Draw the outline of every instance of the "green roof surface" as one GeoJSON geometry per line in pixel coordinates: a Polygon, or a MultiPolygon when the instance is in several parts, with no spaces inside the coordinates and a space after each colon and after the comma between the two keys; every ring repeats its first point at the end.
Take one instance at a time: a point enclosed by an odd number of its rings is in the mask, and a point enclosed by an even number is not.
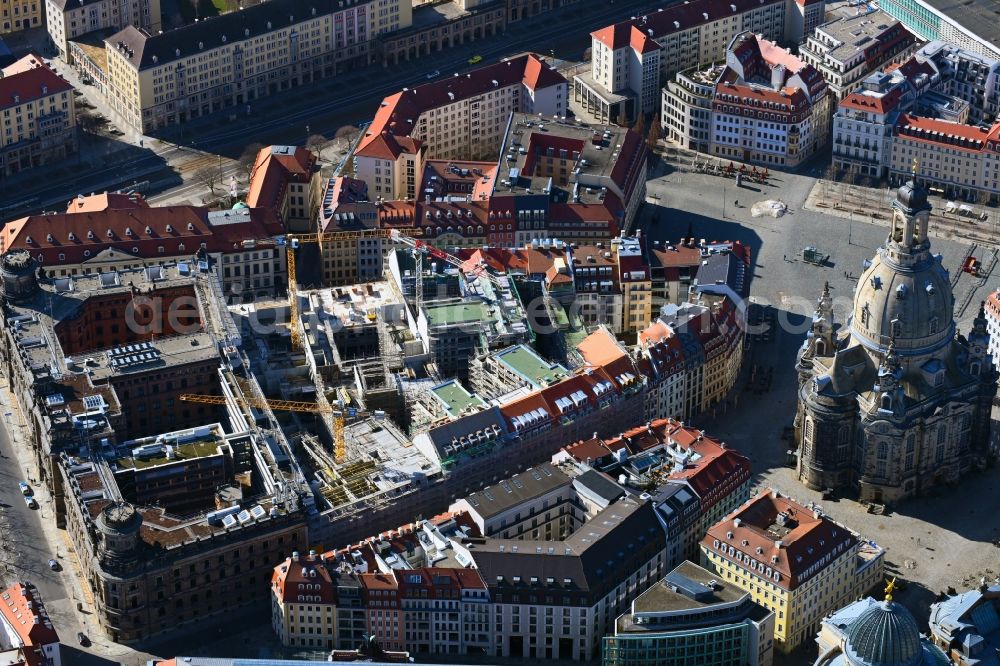
{"type": "Polygon", "coordinates": [[[481,302],[471,301],[458,303],[440,304],[429,304],[424,307],[428,322],[432,326],[467,323],[477,321],[492,321],[486,307],[481,302]]]}
{"type": "Polygon", "coordinates": [[[455,381],[450,381],[432,388],[432,392],[445,404],[448,411],[456,415],[460,414],[466,408],[475,406],[478,407],[486,405],[483,401],[477,397],[472,395],[459,383],[455,381]]]}
{"type": "Polygon", "coordinates": [[[538,356],[533,350],[523,344],[497,353],[498,360],[526,379],[537,387],[546,386],[567,376],[569,371],[560,365],[551,363],[538,356]]]}
{"type": "Polygon", "coordinates": [[[222,441],[217,439],[212,439],[193,442],[174,446],[176,458],[172,460],[168,460],[165,452],[151,456],[139,458],[130,456],[117,459],[117,465],[124,469],[130,468],[139,469],[175,462],[200,458],[217,454],[217,450],[222,441]]]}

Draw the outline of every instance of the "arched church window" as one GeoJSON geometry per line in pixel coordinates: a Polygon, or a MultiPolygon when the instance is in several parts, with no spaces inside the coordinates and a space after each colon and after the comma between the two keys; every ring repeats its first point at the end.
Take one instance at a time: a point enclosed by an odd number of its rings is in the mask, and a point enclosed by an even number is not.
{"type": "Polygon", "coordinates": [[[938,427],[937,434],[937,443],[939,446],[944,444],[947,436],[947,425],[942,424],[938,427]]]}
{"type": "Polygon", "coordinates": [[[892,397],[888,394],[883,394],[881,397],[881,409],[886,410],[891,410],[892,406],[892,397]]]}
{"type": "Polygon", "coordinates": [[[915,450],[915,435],[912,433],[908,435],[906,442],[906,453],[913,453],[915,450]]]}
{"type": "Polygon", "coordinates": [[[816,354],[822,356],[826,354],[825,341],[823,340],[817,340],[815,346],[815,350],[816,354]]]}
{"type": "Polygon", "coordinates": [[[877,455],[878,459],[883,460],[888,458],[889,447],[887,442],[880,442],[877,449],[877,455]]]}

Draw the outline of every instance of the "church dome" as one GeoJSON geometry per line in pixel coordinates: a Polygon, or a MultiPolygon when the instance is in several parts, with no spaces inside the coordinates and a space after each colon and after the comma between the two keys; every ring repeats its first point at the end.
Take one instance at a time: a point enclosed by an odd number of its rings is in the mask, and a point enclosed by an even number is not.
{"type": "Polygon", "coordinates": [[[874,604],[862,613],[847,627],[844,648],[845,655],[852,666],[915,666],[921,663],[923,654],[919,630],[913,617],[903,606],[891,601],[874,604]]]}
{"type": "Polygon", "coordinates": [[[948,275],[938,259],[926,252],[920,260],[907,266],[900,266],[883,248],[860,277],[855,295],[851,328],[867,347],[884,353],[890,338],[894,339],[898,354],[921,353],[935,349],[953,337],[953,295],[948,275]]]}
{"type": "Polygon", "coordinates": [[[930,208],[927,197],[928,195],[926,188],[913,180],[909,180],[897,189],[897,203],[903,208],[913,211],[918,211],[930,208]]]}

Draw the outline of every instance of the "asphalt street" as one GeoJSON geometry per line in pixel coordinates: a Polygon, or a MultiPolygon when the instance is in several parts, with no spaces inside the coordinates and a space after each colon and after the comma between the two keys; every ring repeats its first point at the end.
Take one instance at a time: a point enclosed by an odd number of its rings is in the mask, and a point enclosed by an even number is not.
{"type": "MultiPolygon", "coordinates": [[[[513,25],[506,33],[426,55],[391,67],[372,66],[259,101],[250,116],[242,115],[230,122],[227,111],[185,123],[169,136],[170,143],[143,138],[145,148],[126,158],[114,157],[96,168],[83,167],[66,177],[33,179],[9,189],[0,181],[0,200],[7,200],[6,208],[0,208],[0,218],[11,219],[36,211],[64,208],[65,202],[77,194],[131,187],[135,181],[157,182],[160,194],[173,187],[185,187],[183,176],[173,165],[194,155],[218,153],[236,158],[248,143],[279,144],[302,144],[309,134],[319,133],[331,138],[339,127],[358,124],[372,117],[381,98],[404,87],[425,83],[427,74],[438,69],[445,75],[472,70],[466,61],[473,55],[481,55],[483,66],[504,57],[530,50],[563,58],[579,58],[590,43],[589,32],[608,24],[670,3],[662,2],[618,0],[610,2],[592,2],[566,7],[534,20],[513,25]]],[[[123,124],[110,113],[105,113],[116,124],[123,124]]],[[[138,142],[128,132],[125,137],[132,143],[138,142]]],[[[88,95],[93,88],[84,86],[80,88],[88,95]]]]}

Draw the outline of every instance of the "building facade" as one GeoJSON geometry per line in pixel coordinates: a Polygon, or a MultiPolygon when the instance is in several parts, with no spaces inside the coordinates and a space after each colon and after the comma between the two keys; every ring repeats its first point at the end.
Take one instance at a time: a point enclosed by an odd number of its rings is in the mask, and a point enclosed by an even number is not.
{"type": "Polygon", "coordinates": [[[3,69],[0,78],[0,175],[11,175],[33,167],[65,159],[77,151],[76,115],[73,87],[42,62],[40,56],[28,55],[3,69]]]}
{"type": "Polygon", "coordinates": [[[773,490],[767,490],[753,498],[712,527],[701,543],[703,565],[719,577],[723,584],[730,583],[748,592],[757,604],[774,612],[774,649],[786,654],[810,639],[818,631],[821,620],[830,612],[842,607],[882,582],[885,551],[862,540],[852,531],[828,518],[815,508],[801,505],[773,490]]]}
{"type": "Polygon", "coordinates": [[[978,588],[962,592],[931,604],[929,622],[931,642],[958,666],[972,666],[989,658],[990,647],[1000,638],[1000,584],[987,585],[984,581],[978,588]]]}
{"type": "Polygon", "coordinates": [[[665,666],[685,666],[692,663],[719,666],[730,664],[744,664],[748,666],[768,666],[773,661],[774,612],[757,605],[748,593],[731,583],[719,581],[716,575],[687,560],[676,567],[660,581],[631,601],[630,611],[618,617],[613,632],[604,638],[602,660],[603,666],[643,666],[654,663],[665,666]]]}
{"type": "Polygon", "coordinates": [[[913,35],[899,22],[879,10],[840,18],[816,27],[799,49],[799,57],[818,70],[826,82],[835,103],[849,94],[870,74],[890,62],[900,62],[916,49],[916,41],[913,35]]]}
{"type": "Polygon", "coordinates": [[[232,115],[252,115],[256,101],[300,85],[337,75],[353,67],[369,65],[375,57],[373,43],[378,36],[411,25],[412,3],[398,0],[329,0],[305,13],[294,0],[267,2],[157,35],[129,25],[105,40],[106,66],[96,65],[107,73],[106,96],[110,105],[134,128],[145,133],[229,108],[232,115]]]}
{"type": "Polygon", "coordinates": [[[983,21],[983,13],[992,7],[989,2],[974,2],[958,8],[937,0],[888,0],[879,6],[885,12],[902,23],[918,37],[926,41],[941,40],[985,56],[996,58],[1000,57],[1000,49],[988,27],[990,21],[983,21]]]}
{"type": "Polygon", "coordinates": [[[316,155],[306,148],[293,146],[270,146],[262,149],[258,154],[251,170],[245,204],[251,208],[269,208],[274,210],[280,220],[289,231],[314,232],[319,208],[322,181],[316,155]]]}
{"type": "Polygon", "coordinates": [[[852,316],[845,327],[833,323],[830,292],[824,291],[814,316],[811,330],[798,355],[799,405],[794,428],[799,445],[798,480],[815,489],[848,488],[864,501],[897,502],[943,483],[951,483],[997,457],[990,438],[990,412],[997,376],[989,355],[989,338],[985,316],[982,312],[967,336],[957,336],[952,316],[953,298],[950,281],[938,255],[931,255],[928,233],[929,206],[925,188],[910,181],[897,191],[890,234],[858,282],[852,316]]]}
{"type": "Polygon", "coordinates": [[[50,42],[58,51],[61,58],[69,63],[71,57],[69,42],[85,34],[103,30],[116,31],[132,25],[154,34],[161,29],[161,17],[160,0],[129,0],[125,2],[116,2],[112,0],[87,0],[83,2],[67,0],[45,0],[45,20],[50,42]]]}
{"type": "MultiPolygon", "coordinates": [[[[638,114],[655,111],[659,100],[661,82],[671,79],[677,72],[724,58],[727,45],[736,34],[748,31],[774,41],[800,41],[805,34],[801,22],[797,29],[789,21],[800,5],[796,0],[778,0],[759,2],[741,0],[725,6],[705,0],[673,5],[607,27],[592,33],[591,70],[573,77],[573,99],[591,119],[602,124],[632,122],[638,114]]],[[[810,3],[810,20],[814,20],[817,7],[822,16],[823,2],[810,3]]]]}
{"type": "Polygon", "coordinates": [[[0,35],[13,33],[28,29],[42,26],[44,8],[40,0],[0,0],[0,35]]]}

